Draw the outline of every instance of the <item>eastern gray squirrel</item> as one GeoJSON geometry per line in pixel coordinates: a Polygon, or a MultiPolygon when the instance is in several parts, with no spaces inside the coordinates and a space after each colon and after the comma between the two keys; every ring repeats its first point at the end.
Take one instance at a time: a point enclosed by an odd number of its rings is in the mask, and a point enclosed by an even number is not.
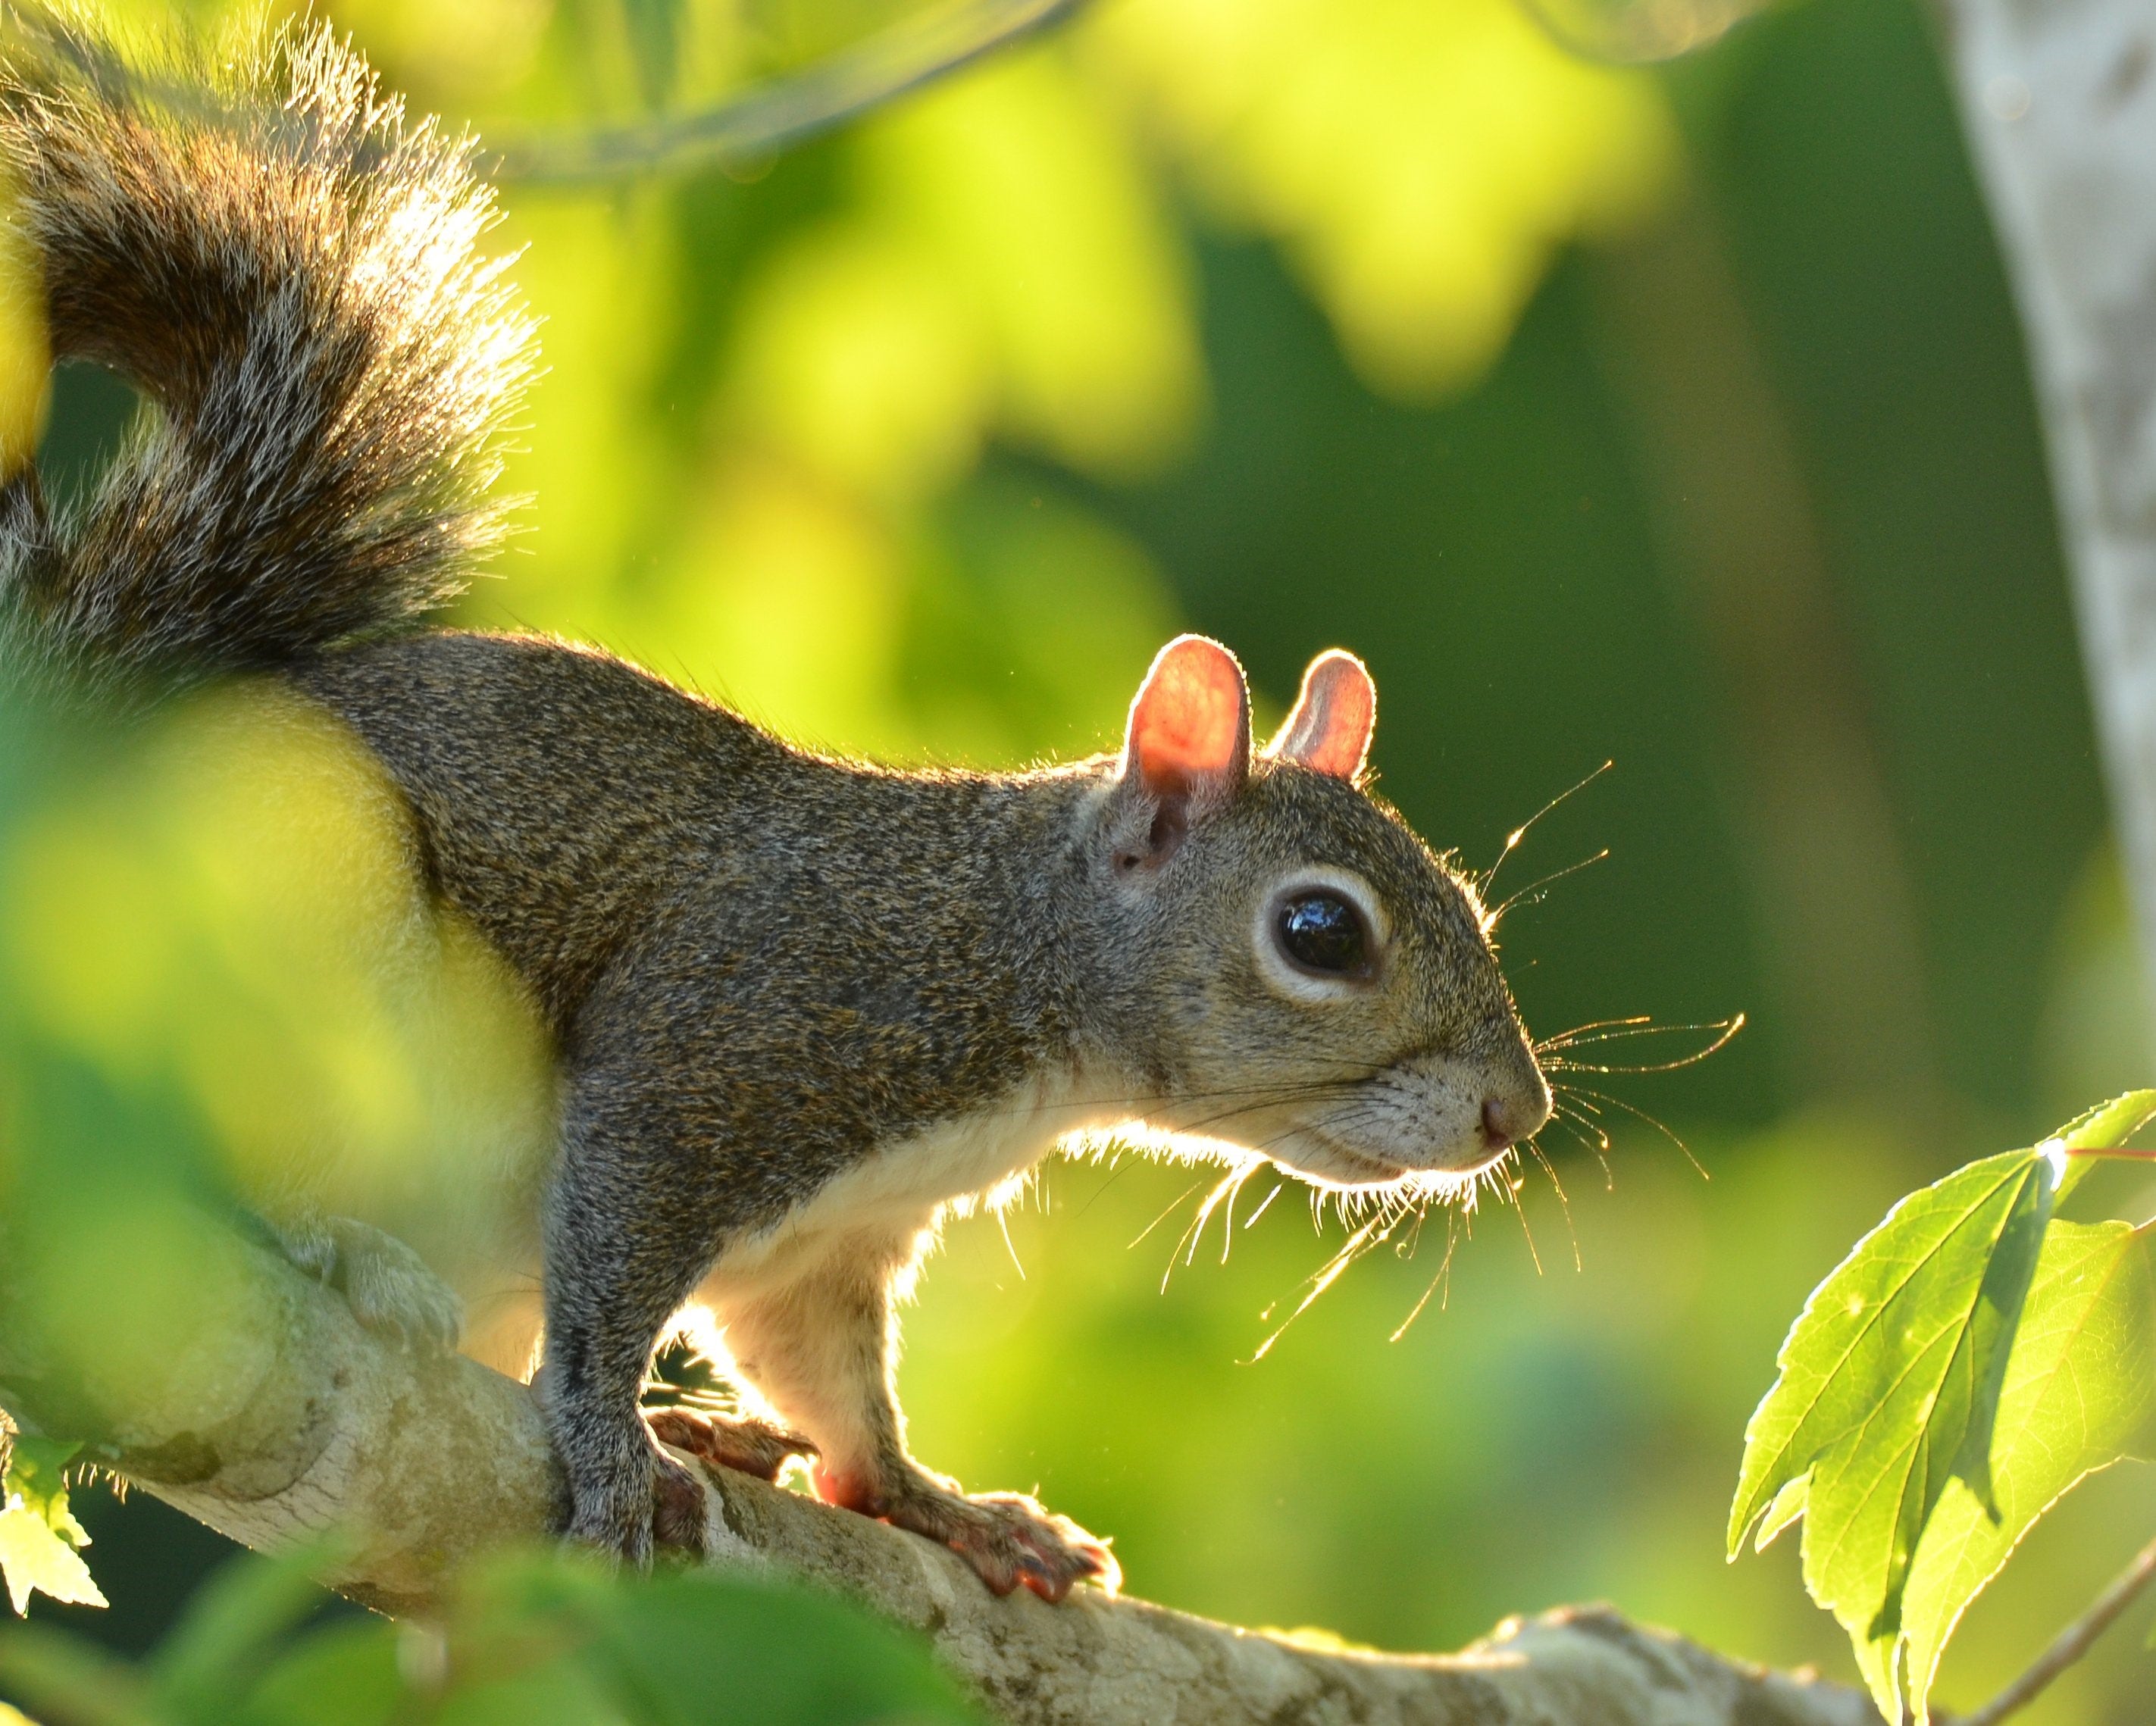
{"type": "MultiPolygon", "coordinates": [[[[138,386],[151,403],[111,469],[77,510],[51,510],[28,464],[0,493],[0,663],[14,686],[89,681],[141,704],[216,677],[333,717],[379,759],[427,914],[474,928],[514,972],[549,1038],[560,1105],[543,1205],[543,1401],[567,1481],[567,1532],[635,1560],[701,1539],[704,1491],[639,1410],[656,1340],[692,1298],[711,1306],[736,1370],[783,1420],[653,1416],[672,1447],[767,1477],[804,1453],[826,1498],[953,1547],[1000,1593],[1022,1584],[1050,1599],[1115,1570],[1102,1544],[1024,1498],[968,1496],[909,1457],[893,1387],[894,1290],[933,1240],[944,1207],[1024,1171],[1066,1134],[1127,1122],[1229,1137],[1318,1186],[1374,1190],[1481,1169],[1543,1126],[1551,1099],[1498,968],[1476,894],[1367,787],[1375,691],[1360,661],[1337,650],[1314,661],[1281,734],[1254,750],[1244,673],[1224,647],[1188,635],[1164,647],[1135,697],[1120,751],[1028,773],[899,772],[808,755],[614,657],[547,638],[426,630],[503,528],[489,490],[532,350],[529,325],[476,244],[493,208],[465,144],[412,120],[324,28],[285,33],[223,66],[135,74],[80,27],[17,13],[0,68],[0,142],[16,235],[38,260],[54,355],[100,361],[138,386]]],[[[409,1250],[364,1226],[300,1210],[277,1221],[292,1256],[346,1290],[363,1322],[454,1344],[457,1304],[409,1250]]]]}

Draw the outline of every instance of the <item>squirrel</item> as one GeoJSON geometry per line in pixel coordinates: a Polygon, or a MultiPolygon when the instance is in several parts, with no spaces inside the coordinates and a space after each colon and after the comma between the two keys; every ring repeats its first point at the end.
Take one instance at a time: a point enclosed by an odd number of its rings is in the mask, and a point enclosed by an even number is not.
{"type": "MultiPolygon", "coordinates": [[[[637,1563],[703,1539],[704,1488],[675,1452],[771,1477],[801,1454],[823,1498],[949,1545],[998,1593],[1116,1580],[1106,1544],[1021,1496],[968,1496],[911,1458],[894,1390],[895,1303],[950,1206],[1010,1181],[1072,1133],[1128,1123],[1229,1140],[1322,1189],[1446,1191],[1536,1134],[1552,1107],[1472,887],[1372,791],[1367,765],[1376,693],[1362,662],[1337,649],[1314,660],[1279,735],[1255,748],[1245,673],[1224,646],[1188,634],[1162,648],[1134,698],[1120,750],[1027,772],[900,771],[805,752],[613,655],[556,639],[429,627],[506,529],[493,489],[534,344],[499,264],[477,252],[494,207],[470,142],[413,120],[326,27],[287,28],[221,66],[139,74],[84,26],[18,13],[0,57],[0,144],[13,237],[36,259],[53,355],[100,362],[137,386],[148,403],[111,469],[76,507],[52,508],[28,462],[0,489],[0,673],[17,689],[87,681],[141,703],[216,678],[300,704],[354,738],[393,784],[415,894],[477,932],[517,980],[545,1032],[559,1105],[542,1192],[543,1342],[535,1384],[565,1473],[567,1534],[637,1563]],[[735,1371],[781,1419],[641,1411],[655,1344],[692,1300],[714,1313],[735,1371]]],[[[362,1322],[454,1346],[458,1304],[407,1247],[354,1222],[304,1214],[279,1226],[295,1259],[347,1291],[362,1322]]]]}

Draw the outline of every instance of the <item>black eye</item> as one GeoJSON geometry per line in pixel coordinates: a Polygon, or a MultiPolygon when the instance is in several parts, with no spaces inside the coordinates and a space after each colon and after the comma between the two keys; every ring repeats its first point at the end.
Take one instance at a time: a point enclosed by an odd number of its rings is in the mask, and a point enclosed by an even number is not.
{"type": "Polygon", "coordinates": [[[1276,929],[1281,947],[1293,961],[1307,971],[1333,975],[1354,974],[1367,968],[1368,940],[1363,920],[1357,909],[1341,894],[1328,890],[1314,890],[1296,895],[1282,904],[1276,929]]]}

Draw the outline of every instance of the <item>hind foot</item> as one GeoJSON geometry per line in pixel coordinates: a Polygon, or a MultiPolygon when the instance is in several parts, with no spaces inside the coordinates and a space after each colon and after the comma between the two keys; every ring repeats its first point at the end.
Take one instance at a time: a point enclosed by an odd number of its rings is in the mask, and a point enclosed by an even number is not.
{"type": "Polygon", "coordinates": [[[1067,1519],[1053,1513],[1029,1497],[1016,1494],[967,1495],[916,1467],[895,1489],[865,1497],[850,1483],[818,1471],[818,1489],[828,1500],[872,1515],[946,1545],[966,1560],[995,1595],[1007,1595],[1021,1585],[1049,1602],[1059,1602],[1081,1581],[1091,1580],[1111,1595],[1121,1586],[1121,1570],[1106,1544],[1067,1519]]]}

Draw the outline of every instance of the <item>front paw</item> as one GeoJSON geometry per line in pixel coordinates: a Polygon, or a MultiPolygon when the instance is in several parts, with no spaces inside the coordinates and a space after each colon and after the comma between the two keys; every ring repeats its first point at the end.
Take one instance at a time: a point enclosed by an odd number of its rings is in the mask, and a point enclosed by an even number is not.
{"type": "Polygon", "coordinates": [[[678,1406],[647,1411],[644,1420],[658,1442],[694,1456],[705,1464],[744,1473],[774,1483],[790,1457],[815,1458],[817,1449],[808,1440],[766,1421],[749,1416],[725,1416],[678,1406]]]}
{"type": "Polygon", "coordinates": [[[300,1222],[275,1226],[275,1232],[285,1254],[295,1265],[343,1293],[355,1316],[365,1328],[410,1345],[444,1352],[454,1350],[461,1332],[464,1310],[459,1298],[407,1243],[368,1224],[342,1217],[314,1217],[300,1222]]]}
{"type": "MultiPolygon", "coordinates": [[[[878,1495],[873,1505],[855,1503],[893,1524],[947,1545],[968,1562],[995,1595],[1006,1595],[1022,1585],[1050,1603],[1060,1602],[1077,1582],[1091,1580],[1111,1595],[1121,1587],[1121,1570],[1106,1544],[1067,1519],[1048,1511],[1030,1497],[1016,1494],[966,1495],[917,1471],[896,1490],[878,1495]]],[[[839,1503],[851,1502],[859,1497],[819,1478],[819,1487],[839,1503]]]]}

